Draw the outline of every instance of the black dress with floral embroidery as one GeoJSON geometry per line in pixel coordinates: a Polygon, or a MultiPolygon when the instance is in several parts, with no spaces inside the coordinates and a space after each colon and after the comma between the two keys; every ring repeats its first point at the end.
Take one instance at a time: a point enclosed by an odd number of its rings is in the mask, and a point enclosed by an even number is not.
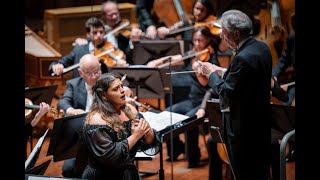
{"type": "Polygon", "coordinates": [[[155,146],[159,146],[160,142],[158,132],[153,129],[155,136],[154,140],[152,144],[145,144],[143,138],[142,138],[134,145],[129,152],[127,139],[131,134],[131,121],[124,122],[125,132],[123,133],[119,133],[115,132],[112,128],[106,125],[95,125],[85,124],[83,132],[84,144],[85,142],[88,152],[88,164],[83,173],[82,178],[93,180],[105,180],[110,179],[115,180],[119,179],[128,180],[136,180],[140,179],[139,176],[138,171],[134,163],[134,159],[137,151],[140,150],[144,151],[145,150],[155,146]]]}

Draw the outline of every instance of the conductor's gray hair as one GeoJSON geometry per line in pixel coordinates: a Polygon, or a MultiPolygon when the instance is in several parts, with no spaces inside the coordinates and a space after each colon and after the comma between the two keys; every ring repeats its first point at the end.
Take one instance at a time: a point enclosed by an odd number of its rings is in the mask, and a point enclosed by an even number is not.
{"type": "Polygon", "coordinates": [[[252,24],[252,20],[244,13],[242,11],[236,10],[229,10],[225,12],[224,12],[221,17],[220,22],[225,29],[229,32],[233,32],[231,33],[238,31],[240,32],[240,36],[244,38],[251,36],[251,35],[253,32],[252,24]]]}

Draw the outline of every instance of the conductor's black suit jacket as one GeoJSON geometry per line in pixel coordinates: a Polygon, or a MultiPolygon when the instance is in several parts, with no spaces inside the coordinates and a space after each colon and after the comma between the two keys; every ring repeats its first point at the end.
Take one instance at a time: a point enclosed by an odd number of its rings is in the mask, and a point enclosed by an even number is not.
{"type": "Polygon", "coordinates": [[[224,74],[222,78],[215,72],[211,73],[209,80],[209,86],[213,88],[219,95],[221,110],[227,110],[223,115],[224,121],[225,139],[233,167],[238,179],[266,179],[265,175],[269,172],[267,167],[269,153],[269,148],[271,140],[270,133],[271,126],[270,89],[270,83],[272,67],[272,59],[270,51],[266,44],[251,37],[240,47],[227,70],[224,74]]]}

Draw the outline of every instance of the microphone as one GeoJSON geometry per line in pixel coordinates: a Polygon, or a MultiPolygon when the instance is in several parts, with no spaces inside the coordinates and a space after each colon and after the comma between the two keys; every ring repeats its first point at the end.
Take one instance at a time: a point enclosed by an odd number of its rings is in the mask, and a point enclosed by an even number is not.
{"type": "MultiPolygon", "coordinates": [[[[236,180],[236,177],[234,172],[233,167],[230,160],[228,153],[226,149],[226,146],[223,145],[223,148],[225,153],[230,166],[231,171],[234,178],[234,180],[236,180]]],[[[217,131],[219,136],[220,141],[224,144],[225,144],[221,136],[221,134],[219,130],[219,127],[213,126],[211,126],[211,129],[213,129],[217,131]]]]}

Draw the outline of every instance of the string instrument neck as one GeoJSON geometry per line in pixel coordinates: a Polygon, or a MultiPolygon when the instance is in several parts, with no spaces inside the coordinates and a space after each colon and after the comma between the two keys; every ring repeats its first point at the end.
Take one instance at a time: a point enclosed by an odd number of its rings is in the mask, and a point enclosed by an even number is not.
{"type": "MultiPolygon", "coordinates": [[[[33,109],[40,109],[40,105],[26,104],[25,105],[25,109],[30,109],[28,110],[33,109]]],[[[50,112],[54,114],[58,113],[58,112],[57,108],[52,108],[51,107],[50,112]]]]}
{"type": "Polygon", "coordinates": [[[205,49],[197,52],[191,51],[190,51],[182,56],[182,58],[177,60],[171,60],[173,59],[169,57],[164,59],[167,60],[162,64],[157,67],[160,68],[166,67],[170,65],[172,62],[172,64],[177,63],[181,61],[183,61],[190,58],[201,55],[202,54],[210,52],[210,49],[208,48],[205,49]]]}
{"type": "Polygon", "coordinates": [[[171,30],[168,35],[172,35],[180,33],[186,31],[191,30],[199,26],[207,26],[210,30],[211,34],[216,35],[220,35],[220,34],[222,30],[221,25],[217,23],[217,18],[214,16],[210,15],[203,21],[199,22],[195,22],[194,25],[191,25],[176,29],[171,30]]]}
{"type": "Polygon", "coordinates": [[[130,22],[127,20],[122,21],[124,22],[120,22],[120,25],[116,27],[107,33],[106,34],[104,37],[104,39],[105,39],[110,36],[116,33],[130,25],[130,22]]]}

